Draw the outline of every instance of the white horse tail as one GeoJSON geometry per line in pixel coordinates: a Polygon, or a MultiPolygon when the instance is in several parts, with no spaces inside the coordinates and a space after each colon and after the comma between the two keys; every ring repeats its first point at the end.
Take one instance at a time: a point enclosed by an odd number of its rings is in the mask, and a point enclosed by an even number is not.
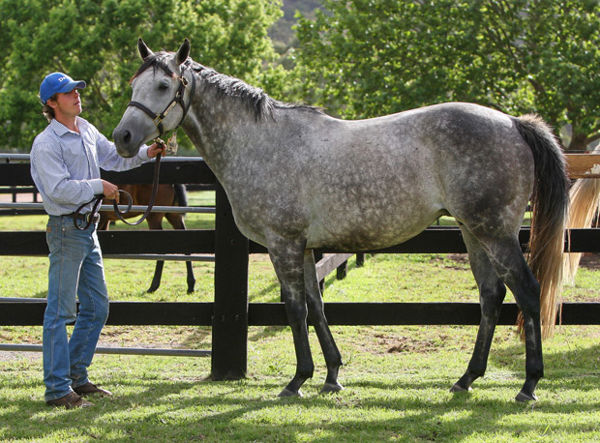
{"type": "MultiPolygon", "coordinates": [[[[563,152],[551,130],[537,115],[526,115],[515,119],[517,129],[532,150],[535,167],[535,182],[531,200],[532,212],[528,262],[532,272],[540,285],[540,318],[542,326],[542,336],[545,338],[552,335],[559,307],[562,288],[563,276],[564,234],[568,210],[568,180],[563,152]]],[[[519,314],[519,330],[523,335],[522,318],[519,314]]]]}
{"type": "MultiPolygon", "coordinates": [[[[577,179],[569,191],[570,204],[567,225],[568,228],[587,228],[591,227],[594,217],[598,212],[600,201],[600,179],[577,179]]],[[[575,277],[577,272],[582,255],[581,253],[567,253],[564,258],[564,271],[565,281],[569,284],[574,284],[575,277]]]]}

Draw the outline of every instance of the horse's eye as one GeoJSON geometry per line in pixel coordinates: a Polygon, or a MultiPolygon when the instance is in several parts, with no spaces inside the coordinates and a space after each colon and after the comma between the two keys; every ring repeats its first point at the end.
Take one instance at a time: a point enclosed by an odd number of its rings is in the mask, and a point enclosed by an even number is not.
{"type": "Polygon", "coordinates": [[[169,81],[166,79],[162,79],[164,80],[160,81],[158,88],[161,90],[165,90],[169,88],[169,81]]]}

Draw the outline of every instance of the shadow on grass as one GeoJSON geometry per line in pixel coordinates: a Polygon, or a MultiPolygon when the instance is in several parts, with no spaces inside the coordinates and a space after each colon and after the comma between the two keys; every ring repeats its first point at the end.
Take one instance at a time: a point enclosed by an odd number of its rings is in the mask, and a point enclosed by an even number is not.
{"type": "MultiPolygon", "coordinates": [[[[591,372],[600,373],[598,369],[598,365],[600,353],[600,344],[595,346],[580,347],[567,351],[544,351],[544,364],[546,375],[556,372],[564,373],[566,371],[572,371],[574,376],[579,372],[589,373],[591,372]]],[[[513,371],[517,375],[525,376],[525,345],[515,339],[515,345],[500,347],[491,350],[489,360],[497,367],[513,371]]]]}
{"type": "MultiPolygon", "coordinates": [[[[251,303],[257,300],[262,300],[265,296],[269,294],[274,290],[280,288],[280,285],[278,281],[275,281],[270,283],[265,287],[255,293],[249,294],[248,301],[251,303]]],[[[269,302],[277,302],[281,301],[279,296],[274,300],[269,300],[269,302]]]]}
{"type": "MultiPolygon", "coordinates": [[[[0,422],[8,424],[0,436],[10,438],[43,439],[57,429],[90,438],[102,439],[114,434],[123,438],[130,436],[138,440],[159,438],[164,441],[183,439],[206,439],[210,441],[257,440],[297,441],[301,436],[311,436],[310,441],[383,440],[395,437],[412,440],[430,440],[459,439],[474,435],[508,434],[518,436],[529,431],[541,435],[548,430],[548,425],[533,418],[526,423],[503,420],[505,416],[532,412],[534,408],[510,400],[478,399],[467,393],[449,396],[444,382],[421,382],[418,389],[439,392],[439,397],[415,396],[413,383],[364,381],[348,384],[347,390],[335,395],[310,395],[305,398],[275,398],[281,385],[251,380],[231,382],[183,382],[158,379],[138,381],[119,381],[120,389],[128,393],[108,399],[93,399],[96,404],[93,408],[71,411],[51,410],[40,401],[24,399],[11,402],[10,407],[0,414],[0,422]],[[247,391],[257,389],[273,397],[249,396],[247,391]],[[373,396],[372,388],[380,390],[382,395],[373,396]]],[[[597,401],[589,404],[547,404],[543,406],[545,412],[566,414],[597,411],[600,405],[597,401]]],[[[561,433],[580,432],[576,425],[561,424],[561,433]]],[[[506,383],[487,383],[489,389],[506,389],[506,383]]]]}
{"type": "MultiPolygon", "coordinates": [[[[565,385],[576,391],[598,391],[600,377],[578,380],[567,378],[551,385],[543,384],[540,403],[524,405],[514,402],[512,398],[521,383],[480,380],[473,393],[448,394],[448,382],[421,383],[417,389],[412,383],[368,381],[346,383],[346,391],[336,395],[318,396],[313,385],[305,389],[306,398],[276,399],[276,395],[283,385],[252,381],[236,382],[180,382],[159,379],[140,383],[120,383],[119,390],[127,392],[110,399],[93,400],[97,405],[89,410],[61,411],[49,410],[38,397],[11,399],[0,408],[0,438],[38,440],[45,438],[60,429],[76,436],[105,440],[111,439],[108,429],[122,438],[127,435],[135,440],[159,438],[164,441],[205,438],[209,441],[296,441],[311,436],[310,441],[344,441],[353,437],[355,441],[384,441],[394,436],[410,441],[421,440],[453,440],[497,434],[517,437],[530,431],[540,436],[548,432],[548,415],[542,419],[533,413],[551,414],[563,436],[582,432],[581,425],[568,422],[567,417],[580,415],[596,417],[600,406],[599,400],[583,402],[552,400],[554,396],[564,396],[565,385]],[[533,414],[528,418],[521,419],[519,424],[504,418],[521,414],[533,414]],[[508,388],[512,393],[499,399],[497,392],[508,388]],[[260,392],[248,395],[248,391],[260,392]],[[99,435],[97,429],[105,429],[99,435]]],[[[13,389],[39,389],[39,383],[13,386],[13,389]]]]}
{"type": "Polygon", "coordinates": [[[248,341],[260,341],[261,339],[273,337],[277,336],[283,331],[290,326],[270,326],[261,328],[255,333],[251,333],[249,332],[256,328],[249,329],[248,341]]]}

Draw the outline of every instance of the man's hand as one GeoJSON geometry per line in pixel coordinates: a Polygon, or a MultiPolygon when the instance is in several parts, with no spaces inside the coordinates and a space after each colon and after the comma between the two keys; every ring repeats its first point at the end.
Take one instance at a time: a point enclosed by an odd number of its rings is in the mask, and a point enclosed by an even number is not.
{"type": "Polygon", "coordinates": [[[154,143],[148,148],[147,154],[149,158],[153,158],[157,156],[159,154],[161,154],[161,156],[165,156],[166,154],[166,148],[164,144],[154,143]]]}
{"type": "Polygon", "coordinates": [[[107,181],[103,180],[102,179],[103,190],[103,194],[106,198],[115,200],[118,204],[119,198],[119,194],[118,187],[115,185],[107,181]]]}

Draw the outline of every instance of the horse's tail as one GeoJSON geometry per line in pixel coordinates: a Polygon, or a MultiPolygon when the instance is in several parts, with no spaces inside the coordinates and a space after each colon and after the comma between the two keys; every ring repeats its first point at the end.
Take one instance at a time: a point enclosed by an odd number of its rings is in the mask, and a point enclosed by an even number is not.
{"type": "Polygon", "coordinates": [[[188,206],[187,195],[186,188],[184,184],[174,184],[175,200],[180,207],[184,207],[188,206]]]}
{"type": "MultiPolygon", "coordinates": [[[[569,202],[567,193],[568,183],[563,152],[551,130],[537,115],[526,115],[514,120],[519,133],[530,147],[534,157],[535,171],[534,187],[531,200],[532,212],[528,263],[540,286],[540,299],[542,334],[544,338],[552,335],[557,316],[563,277],[564,233],[569,202]]],[[[520,332],[523,337],[523,319],[520,313],[518,323],[520,332]]]]}
{"type": "MultiPolygon", "coordinates": [[[[569,214],[567,224],[567,228],[587,228],[591,227],[594,217],[597,214],[600,202],[600,179],[578,179],[571,188],[569,194],[570,201],[569,214]]],[[[566,282],[573,284],[582,255],[581,253],[569,253],[564,255],[564,266],[563,270],[566,282]]]]}

